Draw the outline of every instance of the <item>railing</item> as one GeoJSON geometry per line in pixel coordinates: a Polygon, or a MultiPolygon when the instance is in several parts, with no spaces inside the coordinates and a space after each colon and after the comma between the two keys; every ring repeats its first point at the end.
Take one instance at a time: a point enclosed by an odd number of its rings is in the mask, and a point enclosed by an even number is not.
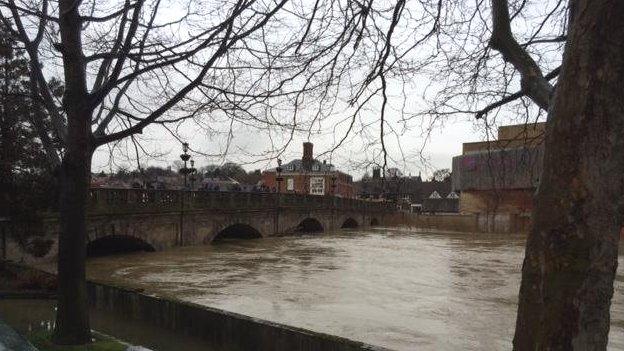
{"type": "Polygon", "coordinates": [[[174,190],[118,189],[104,189],[94,188],[90,190],[89,205],[89,212],[138,212],[151,211],[204,210],[208,209],[217,210],[248,210],[269,209],[278,207],[283,208],[326,209],[375,211],[394,211],[397,207],[391,203],[380,202],[325,196],[319,196],[299,194],[234,192],[184,191],[174,190]]]}

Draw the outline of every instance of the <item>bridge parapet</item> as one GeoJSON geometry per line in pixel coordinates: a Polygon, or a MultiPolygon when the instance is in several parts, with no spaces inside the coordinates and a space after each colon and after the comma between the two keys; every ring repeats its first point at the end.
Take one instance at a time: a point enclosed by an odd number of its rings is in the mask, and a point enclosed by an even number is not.
{"type": "Polygon", "coordinates": [[[343,210],[375,211],[388,212],[396,209],[393,203],[374,202],[363,200],[342,198],[329,196],[318,196],[301,194],[228,192],[191,191],[143,189],[99,189],[95,188],[90,190],[89,205],[89,212],[94,213],[160,212],[167,211],[194,210],[256,210],[278,208],[330,209],[343,210]]]}

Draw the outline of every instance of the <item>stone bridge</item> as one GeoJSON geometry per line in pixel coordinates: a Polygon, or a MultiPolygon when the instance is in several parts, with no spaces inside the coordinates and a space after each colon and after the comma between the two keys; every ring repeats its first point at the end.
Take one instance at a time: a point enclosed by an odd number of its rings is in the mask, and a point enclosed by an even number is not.
{"type": "MultiPolygon", "coordinates": [[[[200,245],[230,238],[258,238],[303,233],[313,233],[383,224],[385,216],[396,210],[392,204],[334,197],[294,194],[225,192],[124,189],[91,189],[88,212],[88,255],[96,255],[114,252],[140,250],[152,251],[165,249],[175,246],[200,245]]],[[[59,233],[56,216],[52,216],[47,222],[45,231],[51,234],[59,233]]]]}

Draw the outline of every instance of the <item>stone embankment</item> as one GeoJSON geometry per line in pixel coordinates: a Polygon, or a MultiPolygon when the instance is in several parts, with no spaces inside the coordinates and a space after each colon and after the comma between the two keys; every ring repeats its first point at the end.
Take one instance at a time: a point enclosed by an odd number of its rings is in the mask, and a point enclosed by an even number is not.
{"type": "Polygon", "coordinates": [[[421,214],[402,212],[389,214],[384,217],[384,226],[407,226],[420,229],[477,233],[507,233],[512,234],[523,233],[527,233],[530,227],[531,220],[529,216],[525,216],[510,214],[482,215],[466,214],[421,214]]]}
{"type": "Polygon", "coordinates": [[[213,348],[221,350],[293,351],[297,350],[304,351],[354,351],[358,350],[381,351],[387,349],[340,337],[285,325],[235,313],[186,302],[156,297],[139,292],[89,281],[88,288],[89,299],[95,308],[108,310],[127,318],[144,321],[175,332],[200,338],[213,348]]]}

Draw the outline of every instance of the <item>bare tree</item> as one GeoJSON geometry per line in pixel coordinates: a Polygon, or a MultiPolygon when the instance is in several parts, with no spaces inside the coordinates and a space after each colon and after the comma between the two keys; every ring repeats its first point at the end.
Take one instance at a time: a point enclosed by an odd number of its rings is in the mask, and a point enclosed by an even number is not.
{"type": "Polygon", "coordinates": [[[515,349],[539,348],[560,349],[606,349],[610,322],[609,311],[617,262],[618,246],[622,225],[621,200],[624,193],[624,150],[621,143],[624,130],[624,111],[622,83],[624,76],[624,31],[619,14],[624,13],[624,4],[620,1],[592,1],[570,0],[569,31],[559,80],[555,90],[539,70],[519,52],[515,53],[518,47],[506,25],[496,26],[497,22],[508,22],[507,1],[493,1],[495,45],[522,74],[523,90],[539,105],[549,109],[544,166],[535,202],[533,217],[534,224],[528,240],[524,265],[515,340],[515,349]]]}
{"type": "Polygon", "coordinates": [[[439,169],[435,171],[434,171],[430,179],[430,181],[442,182],[447,180],[451,178],[451,173],[450,169],[439,169]]]}
{"type": "MultiPolygon", "coordinates": [[[[189,120],[209,129],[214,120],[232,121],[226,135],[230,138],[235,123],[285,135],[286,145],[296,133],[310,133],[343,106],[348,106],[346,134],[336,138],[335,147],[340,147],[349,135],[371,136],[378,145],[383,169],[389,163],[385,137],[390,133],[400,134],[387,120],[392,82],[407,82],[430,70],[437,81],[423,94],[432,104],[425,114],[413,113],[414,117],[428,117],[431,127],[439,118],[469,114],[493,124],[503,108],[510,108],[528,122],[548,113],[545,166],[536,200],[533,228],[528,240],[514,347],[518,349],[605,349],[609,326],[609,311],[621,224],[622,166],[622,43],[624,28],[617,23],[624,5],[618,0],[550,0],[543,2],[497,0],[470,2],[463,1],[419,0],[408,5],[402,0],[390,3],[317,0],[311,4],[248,0],[208,3],[190,1],[163,15],[164,0],[132,0],[103,4],[97,1],[47,0],[40,2],[0,0],[0,20],[23,45],[30,59],[32,80],[53,121],[54,135],[60,135],[64,144],[50,157],[61,167],[61,233],[59,243],[59,303],[56,338],[59,343],[82,343],[89,340],[84,264],[86,228],[85,216],[91,158],[95,149],[127,138],[134,142],[145,128],[156,124],[167,128],[189,120]],[[65,90],[62,101],[56,101],[46,80],[55,70],[63,70],[65,90]],[[369,123],[357,119],[372,104],[379,104],[375,120],[379,127],[373,136],[364,130],[369,123]]],[[[412,117],[402,109],[405,124],[412,117]]],[[[42,137],[51,131],[40,130],[42,137]]]]}
{"type": "MultiPolygon", "coordinates": [[[[52,129],[40,127],[38,131],[51,162],[60,169],[60,224],[58,263],[59,293],[55,340],[59,344],[82,344],[91,340],[88,316],[85,279],[86,209],[93,152],[103,146],[114,147],[129,139],[138,155],[140,134],[149,126],[160,125],[177,138],[175,128],[187,120],[210,131],[212,122],[229,121],[228,139],[238,124],[271,132],[285,134],[287,145],[296,133],[310,132],[333,114],[337,105],[351,106],[353,121],[364,106],[378,95],[386,106],[386,82],[405,68],[400,57],[413,49],[412,43],[392,43],[400,18],[412,15],[404,14],[405,0],[399,0],[394,4],[375,4],[371,1],[318,1],[308,4],[283,0],[261,1],[250,0],[206,1],[127,0],[103,3],[96,0],[45,0],[38,2],[23,0],[0,0],[0,19],[2,24],[23,47],[29,57],[31,78],[36,95],[43,103],[52,121],[52,129]],[[64,93],[61,102],[51,93],[48,81],[55,72],[63,76],[64,93]],[[51,134],[59,136],[60,146],[45,144],[51,134]]],[[[417,33],[419,26],[432,22],[428,15],[401,29],[404,33],[417,33]]],[[[422,13],[439,10],[439,5],[422,13]]],[[[383,127],[380,138],[383,145],[383,127]]]]}
{"type": "Polygon", "coordinates": [[[623,2],[605,0],[595,1],[576,0],[543,2],[492,0],[488,2],[449,2],[437,36],[440,60],[430,60],[428,67],[447,77],[431,96],[431,108],[425,112],[434,119],[470,114],[492,126],[499,115],[515,114],[523,123],[531,123],[547,114],[544,168],[534,202],[533,226],[529,235],[524,262],[514,345],[514,349],[606,349],[610,322],[609,311],[617,262],[618,246],[622,225],[621,204],[624,180],[623,176],[624,158],[621,142],[624,130],[624,105],[622,101],[622,80],[624,73],[624,28],[619,22],[624,9],[623,2]]]}

